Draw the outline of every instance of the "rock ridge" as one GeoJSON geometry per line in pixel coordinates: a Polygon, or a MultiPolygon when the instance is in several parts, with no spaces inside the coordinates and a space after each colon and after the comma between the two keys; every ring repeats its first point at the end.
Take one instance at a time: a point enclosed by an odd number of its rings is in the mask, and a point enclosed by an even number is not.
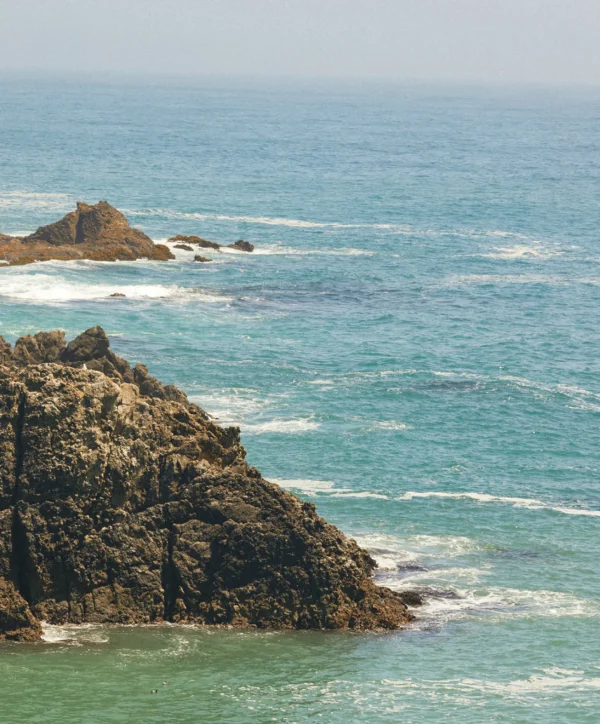
{"type": "Polygon", "coordinates": [[[144,623],[177,622],[259,628],[385,630],[401,627],[412,619],[400,595],[375,585],[371,578],[376,563],[356,543],[317,515],[315,507],[262,478],[258,470],[247,463],[238,428],[221,428],[180,390],[154,379],[143,364],[132,366],[113,352],[103,328],[93,327],[68,343],[60,330],[21,337],[13,348],[0,337],[0,639],[35,640],[41,636],[40,623],[144,623]]]}

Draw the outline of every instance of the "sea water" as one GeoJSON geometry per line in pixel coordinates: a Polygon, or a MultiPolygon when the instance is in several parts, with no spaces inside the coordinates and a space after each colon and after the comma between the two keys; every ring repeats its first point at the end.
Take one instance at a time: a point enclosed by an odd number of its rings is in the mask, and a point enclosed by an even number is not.
{"type": "Polygon", "coordinates": [[[215,261],[195,264],[191,253],[178,250],[175,262],[53,262],[0,270],[0,333],[10,340],[43,329],[63,328],[69,338],[98,323],[109,333],[114,351],[133,362],[143,361],[162,382],[176,384],[224,425],[240,425],[249,460],[269,479],[317,505],[319,513],[369,549],[379,563],[377,580],[395,589],[426,588],[433,594],[409,628],[392,634],[238,632],[181,628],[46,627],[44,644],[0,647],[0,721],[5,722],[463,722],[597,722],[600,698],[600,436],[600,237],[600,90],[530,88],[415,87],[4,77],[0,82],[0,232],[27,233],[73,209],[76,200],[108,199],[157,242],[179,233],[196,234],[227,244],[243,237],[256,245],[254,254],[201,252],[215,261]]]}

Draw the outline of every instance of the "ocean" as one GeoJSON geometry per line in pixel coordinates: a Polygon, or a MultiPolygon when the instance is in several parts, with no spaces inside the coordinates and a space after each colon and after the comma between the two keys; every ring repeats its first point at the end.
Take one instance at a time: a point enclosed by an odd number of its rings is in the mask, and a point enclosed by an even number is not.
{"type": "Polygon", "coordinates": [[[44,644],[13,644],[0,647],[0,722],[78,723],[356,722],[597,723],[600,682],[600,336],[600,89],[499,88],[123,79],[4,76],[0,78],[0,232],[25,234],[73,209],[76,201],[107,199],[157,242],[177,234],[195,234],[227,244],[243,238],[257,245],[255,253],[210,253],[212,264],[193,263],[189,251],[170,262],[55,262],[0,269],[0,333],[13,343],[19,335],[61,327],[69,338],[98,323],[105,328],[117,353],[133,362],[142,361],[162,382],[176,384],[224,425],[240,425],[248,458],[268,479],[315,503],[320,513],[369,550],[379,563],[377,580],[395,589],[427,589],[432,595],[407,630],[386,634],[213,631],[173,626],[154,628],[46,627],[44,644]]]}

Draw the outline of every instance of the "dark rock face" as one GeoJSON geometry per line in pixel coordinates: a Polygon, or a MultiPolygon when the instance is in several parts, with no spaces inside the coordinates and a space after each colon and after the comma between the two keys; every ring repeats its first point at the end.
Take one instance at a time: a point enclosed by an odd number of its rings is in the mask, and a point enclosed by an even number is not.
{"type": "Polygon", "coordinates": [[[228,248],[236,249],[240,251],[249,252],[249,253],[254,251],[255,247],[253,244],[244,240],[240,239],[234,243],[228,245],[228,248]]]}
{"type": "Polygon", "coordinates": [[[174,248],[187,251],[193,251],[193,249],[191,246],[184,244],[176,244],[175,243],[174,248]]]}
{"type": "Polygon", "coordinates": [[[201,262],[205,263],[213,261],[211,259],[200,255],[195,255],[194,257],[194,261],[197,262],[201,262]]]}
{"type": "Polygon", "coordinates": [[[27,603],[15,589],[13,584],[4,578],[0,578],[0,642],[4,640],[25,641],[35,641],[39,639],[42,633],[40,624],[32,614],[27,603]]]}
{"type": "Polygon", "coordinates": [[[12,350],[0,337],[0,637],[32,640],[40,636],[39,621],[138,623],[166,621],[300,629],[396,629],[412,619],[399,595],[372,583],[373,560],[351,540],[316,514],[314,507],[265,480],[246,463],[237,428],[221,428],[174,386],[164,386],[140,364],[134,368],[113,353],[103,329],[94,327],[66,345],[63,332],[42,333],[20,339],[12,350]]]}
{"type": "Polygon", "coordinates": [[[194,235],[178,235],[170,238],[168,242],[179,242],[188,246],[193,245],[203,248],[208,248],[220,251],[221,245],[215,242],[210,241],[194,235]]]}
{"type": "Polygon", "coordinates": [[[78,201],[76,210],[68,214],[62,219],[49,225],[41,227],[31,235],[21,238],[15,238],[0,235],[0,259],[12,265],[28,264],[36,261],[86,259],[101,261],[132,260],[143,258],[163,261],[174,258],[167,246],[156,244],[142,232],[129,226],[125,216],[105,201],[101,201],[93,206],[78,201]]]}

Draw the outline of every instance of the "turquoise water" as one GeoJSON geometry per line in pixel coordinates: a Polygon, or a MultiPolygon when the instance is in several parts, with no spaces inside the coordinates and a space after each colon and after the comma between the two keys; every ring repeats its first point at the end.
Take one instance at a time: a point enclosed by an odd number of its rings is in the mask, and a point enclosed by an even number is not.
{"type": "Polygon", "coordinates": [[[8,77],[0,80],[0,231],[26,232],[71,210],[76,199],[108,199],[157,241],[182,232],[228,243],[244,237],[258,246],[255,254],[215,254],[213,265],[193,264],[185,251],[173,263],[57,263],[0,270],[0,333],[13,342],[20,334],[59,327],[71,336],[96,323],[105,327],[118,354],[145,363],[163,382],[177,384],[223,423],[240,425],[249,460],[268,478],[315,502],[322,515],[369,548],[380,564],[378,579],[394,588],[427,587],[436,592],[410,629],[389,635],[210,632],[188,629],[48,628],[44,645],[9,645],[0,649],[0,721],[12,722],[440,722],[596,722],[600,684],[600,513],[598,424],[600,417],[600,248],[600,91],[446,88],[110,83],[8,77]]]}

